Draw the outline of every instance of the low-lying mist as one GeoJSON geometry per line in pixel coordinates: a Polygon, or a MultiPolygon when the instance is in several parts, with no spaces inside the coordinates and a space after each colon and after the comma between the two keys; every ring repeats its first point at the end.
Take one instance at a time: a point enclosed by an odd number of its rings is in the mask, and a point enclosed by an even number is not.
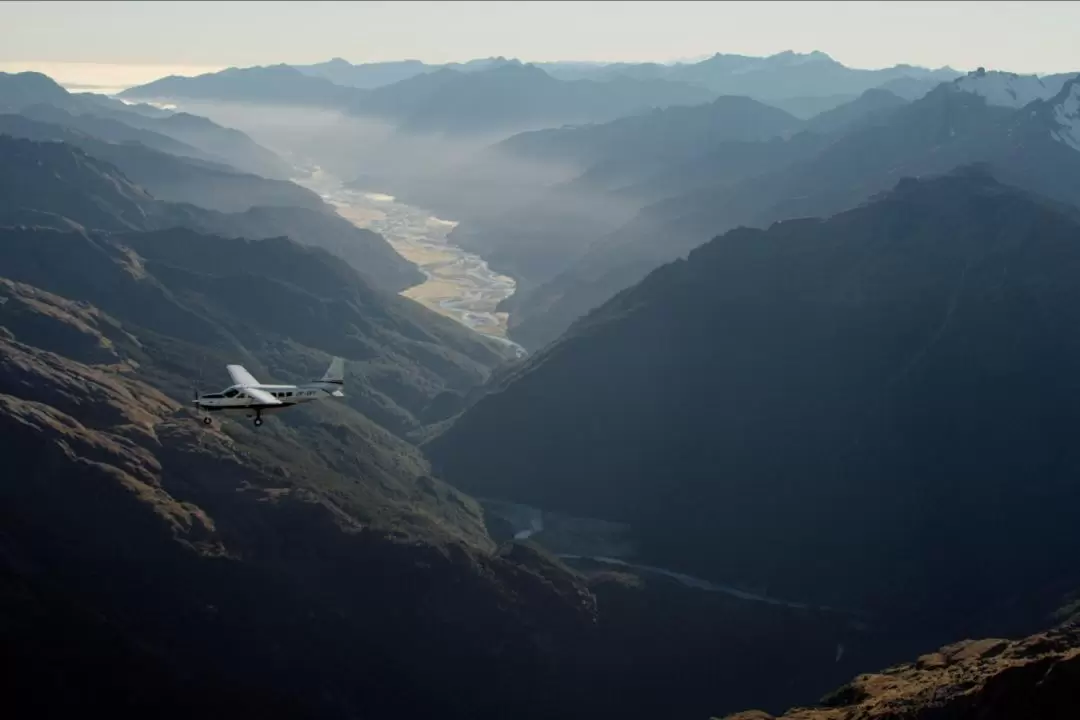
{"type": "Polygon", "coordinates": [[[380,119],[324,109],[235,103],[184,102],[180,108],[248,133],[253,139],[283,156],[295,166],[298,179],[317,167],[344,183],[365,191],[384,193],[458,223],[449,240],[485,258],[493,269],[516,278],[520,294],[545,282],[572,265],[596,241],[633,219],[645,201],[619,191],[608,178],[588,176],[588,167],[574,161],[519,156],[500,143],[508,137],[507,133],[457,135],[411,133],[380,119]]]}
{"type": "Polygon", "coordinates": [[[258,142],[281,154],[303,170],[315,165],[347,182],[358,180],[384,185],[371,189],[401,191],[412,184],[431,190],[440,183],[459,184],[463,182],[492,185],[492,189],[522,186],[534,187],[569,180],[579,170],[564,164],[526,161],[496,151],[491,147],[508,137],[509,133],[457,135],[409,133],[382,119],[310,107],[195,101],[178,101],[180,109],[209,118],[221,124],[244,131],[258,142]]]}

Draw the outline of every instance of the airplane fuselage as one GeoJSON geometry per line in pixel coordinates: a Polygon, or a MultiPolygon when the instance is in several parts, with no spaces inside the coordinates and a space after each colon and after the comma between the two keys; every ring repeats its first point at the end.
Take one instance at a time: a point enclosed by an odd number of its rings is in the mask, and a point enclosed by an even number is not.
{"type": "Polygon", "coordinates": [[[319,381],[300,385],[277,385],[263,384],[252,386],[233,385],[220,392],[202,395],[197,399],[197,404],[200,409],[212,412],[223,411],[252,411],[271,412],[315,400],[341,396],[341,383],[319,381]],[[246,392],[250,387],[270,393],[279,403],[271,405],[258,401],[246,392]]]}

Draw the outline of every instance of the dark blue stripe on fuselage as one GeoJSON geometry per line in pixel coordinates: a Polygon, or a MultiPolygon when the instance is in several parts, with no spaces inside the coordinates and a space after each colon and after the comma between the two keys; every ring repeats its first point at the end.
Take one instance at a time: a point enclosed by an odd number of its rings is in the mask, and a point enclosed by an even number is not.
{"type": "Polygon", "coordinates": [[[259,410],[277,409],[294,406],[298,404],[294,402],[283,402],[271,405],[267,404],[236,406],[200,406],[202,410],[213,412],[224,411],[236,411],[259,410]]]}

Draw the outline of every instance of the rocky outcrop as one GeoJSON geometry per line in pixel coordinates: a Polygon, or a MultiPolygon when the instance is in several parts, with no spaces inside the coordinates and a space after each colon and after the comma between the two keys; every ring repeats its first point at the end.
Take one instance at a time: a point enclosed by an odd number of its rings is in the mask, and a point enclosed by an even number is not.
{"type": "Polygon", "coordinates": [[[988,639],[956,643],[920,657],[915,662],[896,666],[878,673],[862,675],[825,698],[818,707],[794,709],[778,718],[758,710],[729,716],[729,720],[1069,720],[1080,716],[1080,626],[1072,624],[1020,640],[988,639]]]}

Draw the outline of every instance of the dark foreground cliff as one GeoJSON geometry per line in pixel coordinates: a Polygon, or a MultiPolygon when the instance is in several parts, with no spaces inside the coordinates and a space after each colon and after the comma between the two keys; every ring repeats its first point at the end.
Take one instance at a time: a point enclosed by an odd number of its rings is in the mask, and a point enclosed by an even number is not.
{"type": "MultiPolygon", "coordinates": [[[[223,362],[250,347],[281,353],[269,377],[289,379],[326,364],[325,346],[352,326],[349,342],[372,344],[391,309],[339,299],[337,314],[315,323],[273,322],[273,296],[249,277],[240,282],[267,303],[249,303],[243,294],[210,294],[212,264],[183,270],[167,261],[168,240],[188,241],[188,262],[197,260],[198,235],[97,237],[50,231],[0,230],[3,270],[22,279],[0,278],[0,537],[0,692],[14,717],[51,717],[100,711],[112,717],[207,718],[594,718],[598,716],[700,718],[718,709],[763,706],[776,710],[822,693],[849,675],[875,644],[842,615],[756,603],[669,583],[578,573],[528,543],[495,544],[479,503],[435,478],[418,452],[347,403],[322,403],[275,415],[257,430],[243,417],[221,419],[206,428],[185,404],[204,354],[223,362]],[[840,664],[833,659],[838,642],[858,647],[840,664]],[[276,326],[275,336],[255,331],[262,322],[276,326]]],[[[285,243],[247,244],[248,260],[296,294],[302,280],[329,293],[336,277],[319,264],[272,267],[275,254],[293,247],[285,243]]],[[[347,393],[362,393],[380,380],[350,373],[347,393]]],[[[445,367],[437,356],[416,355],[417,368],[445,367]]],[[[217,239],[220,257],[237,240],[217,239]]]]}
{"type": "Polygon", "coordinates": [[[1080,466],[1074,432],[1080,419],[1077,269],[1080,265],[1080,225],[1076,211],[1016,190],[975,169],[942,177],[900,181],[896,188],[855,209],[824,220],[808,218],[730,232],[656,272],[576,324],[564,337],[517,368],[423,445],[440,476],[467,493],[625,525],[637,548],[632,562],[668,568],[718,583],[766,589],[775,596],[864,612],[885,625],[905,628],[914,643],[894,660],[955,639],[1033,633],[1070,584],[1080,584],[1074,560],[1080,540],[1071,511],[1080,497],[1074,478],[1080,466]]]}

